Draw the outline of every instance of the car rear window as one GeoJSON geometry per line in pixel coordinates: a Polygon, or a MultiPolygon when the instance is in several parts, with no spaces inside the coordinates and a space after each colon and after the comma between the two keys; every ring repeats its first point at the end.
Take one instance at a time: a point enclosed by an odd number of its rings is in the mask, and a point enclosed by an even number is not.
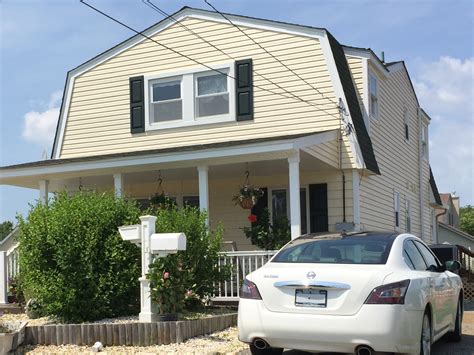
{"type": "Polygon", "coordinates": [[[385,264],[391,249],[394,237],[389,235],[375,236],[360,236],[351,236],[332,238],[325,238],[311,239],[305,238],[297,239],[286,246],[272,259],[272,262],[291,263],[319,263],[342,264],[385,264]]]}

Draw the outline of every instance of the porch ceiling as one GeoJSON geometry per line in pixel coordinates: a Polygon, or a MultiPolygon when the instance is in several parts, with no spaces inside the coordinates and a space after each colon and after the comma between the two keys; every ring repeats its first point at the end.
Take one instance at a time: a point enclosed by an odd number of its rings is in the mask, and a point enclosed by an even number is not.
{"type": "Polygon", "coordinates": [[[91,157],[41,161],[0,168],[0,184],[32,188],[38,188],[39,180],[50,180],[50,191],[68,185],[113,186],[112,174],[122,173],[133,179],[142,179],[146,177],[156,180],[156,174],[158,170],[167,171],[171,179],[173,174],[180,177],[197,175],[195,166],[202,165],[212,166],[212,176],[217,177],[235,176],[242,173],[242,164],[247,163],[252,164],[253,175],[284,173],[288,172],[288,164],[286,159],[301,149],[301,168],[307,170],[326,170],[335,168],[326,164],[303,151],[307,147],[317,148],[317,145],[337,139],[337,130],[309,134],[268,138],[264,139],[222,143],[179,148],[91,157]]]}

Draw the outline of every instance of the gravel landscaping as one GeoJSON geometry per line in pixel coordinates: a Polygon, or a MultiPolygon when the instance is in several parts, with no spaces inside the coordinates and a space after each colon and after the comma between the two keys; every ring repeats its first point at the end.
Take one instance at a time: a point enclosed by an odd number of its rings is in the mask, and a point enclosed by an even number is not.
{"type": "MultiPolygon", "coordinates": [[[[246,350],[248,346],[237,339],[237,327],[232,327],[225,330],[207,335],[190,339],[180,344],[173,344],[156,346],[142,347],[118,346],[105,347],[102,354],[142,354],[140,355],[150,354],[231,354],[246,350]]],[[[21,353],[32,354],[92,354],[91,347],[64,345],[62,346],[26,346],[21,349],[21,353]]]]}

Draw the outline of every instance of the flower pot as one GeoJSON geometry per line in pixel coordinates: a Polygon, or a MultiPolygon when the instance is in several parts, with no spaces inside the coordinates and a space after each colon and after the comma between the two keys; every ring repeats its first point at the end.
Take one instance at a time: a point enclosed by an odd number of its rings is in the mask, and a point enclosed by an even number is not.
{"type": "Polygon", "coordinates": [[[173,321],[177,321],[178,317],[179,316],[175,313],[171,313],[169,314],[158,314],[156,318],[157,320],[157,322],[164,322],[173,321]]]}
{"type": "Polygon", "coordinates": [[[238,204],[244,209],[250,209],[254,206],[254,202],[252,197],[247,197],[243,199],[238,204]]]}

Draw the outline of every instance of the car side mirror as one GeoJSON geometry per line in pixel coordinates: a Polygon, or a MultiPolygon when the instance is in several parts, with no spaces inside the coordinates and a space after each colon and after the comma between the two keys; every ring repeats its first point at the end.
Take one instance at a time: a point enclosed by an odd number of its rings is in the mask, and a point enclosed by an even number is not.
{"type": "Polygon", "coordinates": [[[462,266],[460,262],[455,260],[445,261],[445,266],[446,270],[453,272],[455,272],[462,268],[460,267],[462,266]]]}

